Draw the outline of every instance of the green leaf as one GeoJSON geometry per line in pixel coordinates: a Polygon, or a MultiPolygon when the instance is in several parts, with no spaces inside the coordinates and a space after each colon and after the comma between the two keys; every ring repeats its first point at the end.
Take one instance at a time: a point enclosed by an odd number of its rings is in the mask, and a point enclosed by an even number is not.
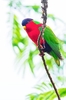
{"type": "Polygon", "coordinates": [[[39,12],[40,6],[36,5],[31,5],[33,6],[25,6],[28,8],[32,8],[35,12],[39,12]]]}
{"type": "Polygon", "coordinates": [[[35,12],[38,12],[40,7],[41,6],[35,5],[32,6],[32,7],[35,12]]]}
{"type": "Polygon", "coordinates": [[[29,56],[27,60],[29,65],[32,72],[33,74],[34,72],[34,70],[35,66],[33,60],[33,52],[35,51],[30,51],[29,54],[29,56]]]}
{"type": "MultiPolygon", "coordinates": [[[[32,100],[53,100],[58,97],[56,95],[55,93],[56,92],[52,90],[50,91],[38,94],[34,94],[36,93],[32,94],[29,94],[28,96],[30,100],[31,100],[31,95],[33,96],[33,99],[32,100]]],[[[62,97],[66,96],[66,88],[62,88],[58,89],[58,91],[60,95],[60,97],[62,97]]]]}
{"type": "Polygon", "coordinates": [[[13,6],[13,0],[10,0],[9,4],[7,5],[11,7],[13,6]]]}
{"type": "Polygon", "coordinates": [[[52,14],[48,14],[48,18],[50,18],[55,21],[56,17],[52,14]]]}

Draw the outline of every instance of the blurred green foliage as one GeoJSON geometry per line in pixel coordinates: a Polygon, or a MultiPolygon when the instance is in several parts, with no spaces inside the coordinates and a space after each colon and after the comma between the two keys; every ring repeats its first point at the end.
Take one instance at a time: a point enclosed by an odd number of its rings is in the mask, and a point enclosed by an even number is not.
{"type": "Polygon", "coordinates": [[[25,6],[28,8],[32,9],[36,12],[39,12],[40,6],[38,5],[34,5],[30,6],[25,6]]]}
{"type": "Polygon", "coordinates": [[[26,45],[27,47],[28,43],[27,38],[25,37],[26,38],[22,37],[21,32],[21,27],[18,21],[18,19],[16,15],[14,13],[13,20],[13,26],[12,31],[13,29],[12,33],[13,31],[12,38],[12,44],[14,48],[15,46],[19,49],[19,53],[22,52],[24,52],[25,48],[26,45]],[[22,46],[18,45],[21,43],[22,46]]]}
{"type": "MultiPolygon", "coordinates": [[[[28,16],[30,15],[30,17],[32,17],[31,15],[33,11],[34,16],[36,13],[36,16],[39,14],[41,18],[41,11],[40,13],[41,8],[40,5],[25,5],[23,4],[23,0],[19,0],[13,1],[15,0],[9,0],[9,5],[8,3],[9,8],[8,17],[9,15],[9,20],[8,20],[10,25],[12,37],[12,45],[15,53],[19,60],[20,58],[21,62],[18,63],[22,63],[21,64],[24,68],[26,64],[30,67],[30,69],[34,75],[34,70],[37,66],[39,68],[41,64],[42,67],[42,63],[40,59],[38,64],[36,64],[36,61],[34,59],[37,57],[35,56],[39,56],[39,52],[37,48],[36,47],[27,36],[25,33],[26,32],[22,29],[21,22],[22,20],[23,19],[28,16]],[[22,18],[21,20],[21,16],[22,18]]],[[[63,84],[65,83],[66,79],[63,75],[62,77],[61,75],[63,71],[60,70],[63,70],[64,63],[60,66],[62,67],[57,67],[57,65],[55,63],[53,58],[48,55],[45,56],[47,67],[48,65],[48,69],[51,71],[52,75],[56,75],[55,76],[58,80],[58,82],[61,82],[61,80],[63,84]],[[58,69],[60,73],[59,74],[58,76],[58,69]],[[56,71],[55,72],[55,73],[52,72],[56,71]]],[[[35,93],[37,94],[29,94],[28,96],[29,98],[27,99],[32,100],[53,100],[56,96],[53,90],[49,91],[48,89],[48,92],[45,91],[39,94],[35,93]]],[[[65,60],[66,54],[66,48],[64,50],[64,45],[66,46],[66,29],[64,34],[63,32],[63,37],[65,38],[62,38],[62,40],[65,44],[60,47],[62,48],[61,51],[64,58],[65,60]]],[[[37,87],[36,88],[40,90],[44,90],[43,89],[45,90],[45,87],[51,86],[50,87],[52,90],[52,86],[51,83],[48,83],[48,84],[44,82],[43,81],[41,85],[37,85],[37,87]]],[[[60,18],[56,18],[53,14],[48,14],[48,19],[52,19],[50,20],[54,22],[57,20],[59,20],[62,24],[66,25],[65,24],[60,18]]],[[[66,96],[66,88],[62,88],[58,89],[59,92],[61,97],[66,96]]]]}
{"type": "MultiPolygon", "coordinates": [[[[43,94],[43,92],[39,94],[29,94],[28,96],[29,100],[54,100],[56,97],[56,95],[54,91],[52,89],[51,91],[45,92],[43,94]]],[[[66,96],[66,88],[60,88],[62,89],[58,89],[58,91],[60,95],[60,97],[62,97],[66,96]]]]}

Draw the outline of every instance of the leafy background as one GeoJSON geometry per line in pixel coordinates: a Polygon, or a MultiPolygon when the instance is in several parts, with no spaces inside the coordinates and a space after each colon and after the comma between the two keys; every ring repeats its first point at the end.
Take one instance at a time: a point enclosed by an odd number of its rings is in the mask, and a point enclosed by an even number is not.
{"type": "MultiPolygon", "coordinates": [[[[39,52],[35,45],[32,42],[27,36],[26,32],[23,29],[21,25],[22,20],[27,17],[29,16],[34,19],[39,21],[42,22],[41,15],[41,1],[33,1],[33,2],[25,0],[10,0],[6,1],[3,0],[3,3],[6,2],[7,7],[6,11],[7,11],[6,15],[7,15],[6,21],[6,25],[5,33],[8,33],[8,35],[5,34],[6,37],[2,36],[1,34],[2,39],[0,40],[3,41],[5,37],[6,38],[7,38],[7,42],[9,42],[10,49],[7,49],[8,53],[7,51],[6,57],[4,52],[4,56],[2,59],[4,58],[4,63],[7,56],[10,57],[7,59],[10,59],[11,56],[9,56],[11,52],[13,52],[12,59],[14,56],[15,64],[10,66],[12,66],[13,67],[14,65],[17,73],[13,72],[14,73],[17,74],[18,80],[16,81],[19,85],[16,86],[15,88],[17,92],[19,90],[19,93],[21,93],[22,98],[20,95],[18,95],[18,92],[13,95],[15,95],[14,98],[12,94],[12,100],[15,100],[16,97],[18,98],[16,100],[22,100],[23,95],[25,94],[27,95],[25,99],[32,100],[55,100],[53,99],[57,97],[56,96],[53,90],[52,85],[49,80],[43,66],[41,59],[39,55],[39,52]],[[24,87],[25,88],[18,89],[17,90],[17,86],[20,87],[22,84],[24,87]],[[21,78],[21,84],[17,82],[18,81],[20,80],[19,77],[21,78]],[[29,89],[30,87],[34,87],[30,89],[30,92],[29,89]],[[23,89],[23,91],[21,91],[21,89],[23,89]],[[26,93],[22,93],[24,91],[26,93]],[[23,82],[25,80],[27,81],[23,82]],[[18,97],[16,95],[17,93],[18,97]],[[22,78],[23,76],[23,80],[22,79],[22,78]],[[28,86],[28,91],[27,89],[28,86]],[[35,16],[36,14],[36,18],[35,16]],[[27,80],[26,79],[27,77],[27,80]],[[25,83],[25,86],[24,85],[25,83]]],[[[59,93],[61,97],[65,97],[66,95],[66,75],[64,74],[66,67],[65,69],[66,61],[66,27],[65,16],[65,12],[62,11],[66,8],[61,9],[61,4],[63,8],[62,1],[61,2],[58,6],[57,0],[53,0],[55,1],[53,3],[52,0],[49,3],[48,11],[47,26],[48,24],[52,28],[55,33],[64,43],[62,46],[61,52],[63,56],[64,59],[62,63],[61,61],[61,66],[59,67],[56,65],[53,59],[53,58],[46,54],[45,56],[46,62],[46,63],[54,81],[58,89],[59,93]],[[54,8],[54,11],[51,10],[54,8]],[[62,17],[61,15],[62,12],[62,17]],[[52,4],[52,8],[51,6],[52,4]]],[[[3,81],[2,80],[5,76],[8,77],[9,73],[7,75],[3,75],[5,73],[6,69],[6,66],[5,68],[2,75],[1,84],[2,87],[9,87],[14,84],[15,85],[17,84],[11,83],[11,84],[9,83],[15,79],[16,78],[12,79],[11,80],[12,76],[12,72],[8,79],[3,81]],[[4,83],[4,82],[7,84],[6,86],[4,83]],[[3,82],[4,86],[2,84],[3,82]],[[9,80],[8,82],[6,81],[9,80]]],[[[2,48],[4,47],[4,49],[2,49],[2,52],[3,52],[9,47],[2,44],[2,48]]],[[[5,88],[5,92],[2,94],[8,93],[8,92],[6,92],[7,89],[5,88]]],[[[11,99],[11,98],[6,95],[5,98],[7,98],[11,99]]],[[[13,92],[13,89],[12,91],[11,88],[8,90],[13,92]]],[[[8,63],[10,60],[7,60],[7,66],[8,64],[8,63]]],[[[13,70],[13,69],[9,69],[9,66],[8,68],[9,70],[13,70]]],[[[10,93],[12,92],[9,92],[9,95],[10,96],[11,96],[10,93]]],[[[2,91],[4,90],[3,88],[2,91]]],[[[4,20],[4,17],[3,18],[4,20]]]]}

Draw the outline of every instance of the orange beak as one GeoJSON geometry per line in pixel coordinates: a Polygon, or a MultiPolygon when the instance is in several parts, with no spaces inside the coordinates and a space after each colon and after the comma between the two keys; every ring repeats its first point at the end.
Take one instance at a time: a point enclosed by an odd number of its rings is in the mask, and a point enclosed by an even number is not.
{"type": "Polygon", "coordinates": [[[24,30],[26,30],[26,26],[23,26],[24,30]]]}

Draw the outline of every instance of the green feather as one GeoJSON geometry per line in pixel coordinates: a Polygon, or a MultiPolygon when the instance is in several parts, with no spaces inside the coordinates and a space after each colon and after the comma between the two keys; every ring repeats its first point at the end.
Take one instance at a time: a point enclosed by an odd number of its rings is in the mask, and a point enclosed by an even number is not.
{"type": "Polygon", "coordinates": [[[57,65],[60,66],[60,61],[57,55],[52,51],[50,53],[51,57],[52,55],[57,65]]]}
{"type": "MultiPolygon", "coordinates": [[[[59,59],[63,60],[62,59],[60,52],[60,41],[55,35],[51,28],[48,26],[46,26],[44,32],[43,37],[44,39],[49,45],[52,49],[50,53],[51,57],[52,55],[53,57],[54,58],[56,63],[57,63],[58,67],[60,64],[60,63],[59,59]]],[[[41,24],[39,22],[35,21],[33,21],[37,24],[41,24]]],[[[39,29],[41,30],[40,27],[39,29]]]]}
{"type": "Polygon", "coordinates": [[[40,24],[40,22],[33,20],[34,23],[39,24],[40,24]]]}
{"type": "Polygon", "coordinates": [[[61,56],[59,49],[60,49],[59,43],[59,39],[58,39],[50,28],[51,27],[46,26],[46,28],[45,28],[43,36],[46,41],[52,49],[56,55],[57,55],[59,59],[62,59],[61,56]]]}

